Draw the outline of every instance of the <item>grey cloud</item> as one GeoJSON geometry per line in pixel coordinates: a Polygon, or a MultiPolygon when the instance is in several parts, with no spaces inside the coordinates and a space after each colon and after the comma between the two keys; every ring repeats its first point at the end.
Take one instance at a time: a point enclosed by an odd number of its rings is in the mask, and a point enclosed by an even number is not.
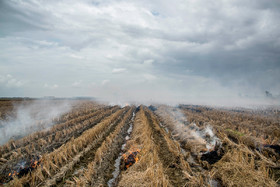
{"type": "MultiPolygon", "coordinates": [[[[6,35],[16,35],[21,32],[26,32],[36,30],[47,30],[46,23],[46,12],[41,12],[42,10],[39,11],[36,9],[25,5],[32,4],[32,2],[25,3],[17,1],[11,1],[5,0],[0,2],[0,23],[1,29],[0,34],[5,36],[6,35]]],[[[34,8],[37,5],[33,5],[34,8]]]]}
{"type": "MultiPolygon", "coordinates": [[[[186,1],[176,0],[171,4],[167,1],[143,1],[138,0],[130,1],[96,1],[82,0],[78,1],[2,1],[0,5],[0,22],[1,26],[0,47],[3,52],[0,56],[0,74],[14,74],[28,82],[18,93],[25,95],[30,93],[40,86],[41,90],[32,92],[41,96],[45,94],[62,95],[72,93],[79,95],[106,96],[124,95],[131,100],[141,98],[141,91],[148,94],[142,97],[149,100],[157,98],[157,93],[165,99],[173,96],[185,100],[202,97],[221,95],[225,97],[238,97],[239,93],[251,96],[261,96],[266,89],[276,94],[280,94],[280,87],[278,83],[280,79],[280,41],[279,2],[262,0],[252,1],[247,0],[227,1],[186,1]],[[60,85],[55,89],[41,88],[46,84],[50,88],[54,85],[60,85]],[[79,80],[83,80],[80,89],[75,89],[79,80]]],[[[5,90],[5,95],[9,95],[9,91],[5,90]]]]}

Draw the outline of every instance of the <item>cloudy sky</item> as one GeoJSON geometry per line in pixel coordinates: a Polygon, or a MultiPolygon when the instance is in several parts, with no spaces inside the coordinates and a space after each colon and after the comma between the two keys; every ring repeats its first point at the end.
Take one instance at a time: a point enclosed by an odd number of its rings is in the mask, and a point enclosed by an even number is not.
{"type": "Polygon", "coordinates": [[[155,0],[131,0],[127,1],[119,0],[47,0],[1,0],[0,5],[0,96],[22,96],[37,97],[53,95],[58,97],[85,96],[91,96],[116,101],[148,101],[211,102],[222,101],[227,102],[240,99],[261,99],[267,90],[276,97],[280,94],[280,0],[175,0],[171,1],[155,0]]]}

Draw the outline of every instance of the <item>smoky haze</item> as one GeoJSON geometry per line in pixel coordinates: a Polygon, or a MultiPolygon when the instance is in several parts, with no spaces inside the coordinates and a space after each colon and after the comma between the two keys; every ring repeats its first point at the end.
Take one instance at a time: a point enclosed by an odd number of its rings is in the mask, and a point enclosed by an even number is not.
{"type": "Polygon", "coordinates": [[[8,117],[8,119],[4,121],[0,121],[0,145],[5,143],[11,139],[17,139],[39,130],[46,129],[50,128],[54,124],[54,120],[58,118],[63,114],[69,112],[72,108],[71,102],[63,101],[41,100],[36,100],[23,104],[18,104],[14,106],[15,113],[15,117],[8,117]]]}

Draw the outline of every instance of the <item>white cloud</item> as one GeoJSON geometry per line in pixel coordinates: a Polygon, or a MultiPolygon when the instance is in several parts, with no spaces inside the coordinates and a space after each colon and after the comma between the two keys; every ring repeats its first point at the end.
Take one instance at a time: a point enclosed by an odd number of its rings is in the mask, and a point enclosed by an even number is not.
{"type": "Polygon", "coordinates": [[[88,87],[91,88],[96,86],[96,83],[94,82],[92,82],[88,84],[88,87]]]}
{"type": "Polygon", "coordinates": [[[24,86],[24,82],[20,80],[18,80],[11,75],[9,74],[5,75],[7,76],[1,76],[0,74],[0,84],[8,88],[18,88],[24,86]]]}
{"type": "Polygon", "coordinates": [[[110,81],[111,80],[104,80],[100,83],[103,85],[107,85],[110,81]]]}
{"type": "Polygon", "coordinates": [[[56,84],[50,85],[46,83],[44,84],[44,88],[53,89],[51,90],[56,89],[60,86],[56,84]]]}
{"type": "Polygon", "coordinates": [[[82,83],[82,81],[80,80],[78,81],[74,81],[72,84],[73,87],[80,87],[82,83]]]}
{"type": "Polygon", "coordinates": [[[85,58],[82,56],[77,55],[73,54],[69,55],[69,56],[75,59],[78,59],[81,60],[85,58]]]}
{"type": "Polygon", "coordinates": [[[126,69],[124,68],[114,68],[112,71],[112,73],[122,73],[126,71],[126,69]]]}
{"type": "Polygon", "coordinates": [[[150,74],[144,74],[143,76],[146,80],[151,81],[153,81],[157,79],[158,78],[154,75],[150,74]]]}
{"type": "Polygon", "coordinates": [[[144,63],[146,65],[151,65],[155,62],[154,61],[153,59],[147,59],[149,60],[144,60],[143,64],[144,63]]]}

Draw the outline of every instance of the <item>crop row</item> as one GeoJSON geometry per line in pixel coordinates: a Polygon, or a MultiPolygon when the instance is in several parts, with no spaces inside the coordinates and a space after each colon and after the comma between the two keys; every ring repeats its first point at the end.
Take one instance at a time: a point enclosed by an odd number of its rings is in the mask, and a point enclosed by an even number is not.
{"type": "Polygon", "coordinates": [[[131,107],[128,113],[124,116],[122,120],[117,126],[113,132],[107,136],[105,140],[102,144],[96,151],[93,161],[89,163],[82,173],[77,176],[72,177],[72,182],[68,180],[68,184],[83,186],[89,185],[92,186],[105,186],[110,178],[112,178],[112,173],[114,169],[114,165],[112,164],[118,156],[121,150],[121,146],[125,140],[125,135],[128,129],[131,122],[132,114],[136,107],[131,107]]]}
{"type": "MultiPolygon", "coordinates": [[[[182,148],[186,151],[190,153],[186,158],[189,162],[193,171],[198,171],[205,180],[200,184],[206,186],[213,183],[228,186],[275,186],[276,184],[277,177],[273,176],[273,168],[278,168],[277,158],[273,159],[266,158],[263,154],[266,148],[260,147],[263,150],[256,149],[256,140],[255,142],[251,134],[246,136],[238,133],[234,127],[233,121],[229,120],[229,122],[226,121],[225,115],[221,116],[221,121],[218,123],[214,123],[218,120],[217,116],[213,117],[210,115],[206,117],[202,113],[202,111],[216,113],[212,110],[200,108],[191,108],[186,111],[180,111],[181,116],[173,113],[180,109],[176,108],[172,108],[165,106],[161,106],[157,108],[156,112],[160,117],[163,127],[170,131],[174,138],[178,140],[182,148]],[[209,125],[214,126],[214,131],[220,139],[220,147],[212,151],[201,154],[198,153],[192,140],[187,132],[187,136],[184,136],[184,128],[192,123],[196,123],[199,131],[209,125]],[[201,169],[196,170],[194,166],[189,159],[191,155],[196,155],[194,164],[198,164],[201,169]],[[234,134],[238,141],[233,141],[230,134],[234,134]],[[177,131],[181,129],[181,133],[177,131]],[[229,131],[228,129],[234,129],[229,131]],[[253,144],[255,146],[249,146],[253,144]]],[[[272,154],[273,150],[270,150],[270,156],[277,156],[277,154],[272,154]]],[[[242,118],[240,118],[238,123],[242,122],[242,118]]],[[[195,138],[197,142],[200,138],[195,138]]]]}
{"type": "Polygon", "coordinates": [[[48,130],[37,131],[37,132],[31,134],[26,136],[21,139],[15,141],[11,141],[0,147],[0,155],[2,155],[2,157],[7,159],[7,154],[8,156],[11,151],[16,151],[16,149],[23,147],[39,140],[43,138],[47,140],[48,139],[52,137],[52,136],[55,137],[55,134],[60,131],[71,128],[71,127],[75,126],[79,123],[81,123],[86,120],[90,118],[95,117],[100,114],[110,112],[117,109],[117,107],[115,107],[108,110],[108,108],[102,108],[98,110],[82,116],[76,117],[78,118],[71,119],[65,122],[58,124],[55,125],[48,130]],[[2,154],[6,153],[5,154],[5,155],[2,154]]]}
{"type": "Polygon", "coordinates": [[[10,181],[12,185],[21,184],[19,185],[30,184],[33,186],[42,185],[50,185],[54,184],[62,178],[66,172],[74,166],[86,152],[90,150],[98,143],[103,139],[106,134],[106,131],[110,130],[121,118],[123,114],[127,111],[127,107],[123,109],[119,110],[106,118],[92,128],[91,128],[86,131],[80,136],[74,139],[74,138],[59,148],[52,152],[46,154],[42,156],[42,161],[41,166],[35,171],[28,175],[17,180],[10,181]]]}
{"type": "Polygon", "coordinates": [[[136,115],[134,126],[134,129],[132,133],[131,140],[128,141],[127,146],[128,152],[133,152],[138,151],[137,157],[138,157],[137,162],[126,170],[122,172],[118,186],[128,186],[132,184],[136,186],[182,186],[186,185],[191,171],[187,162],[184,161],[177,142],[173,141],[165,132],[159,125],[159,123],[155,116],[147,108],[142,106],[140,110],[136,115]]]}

